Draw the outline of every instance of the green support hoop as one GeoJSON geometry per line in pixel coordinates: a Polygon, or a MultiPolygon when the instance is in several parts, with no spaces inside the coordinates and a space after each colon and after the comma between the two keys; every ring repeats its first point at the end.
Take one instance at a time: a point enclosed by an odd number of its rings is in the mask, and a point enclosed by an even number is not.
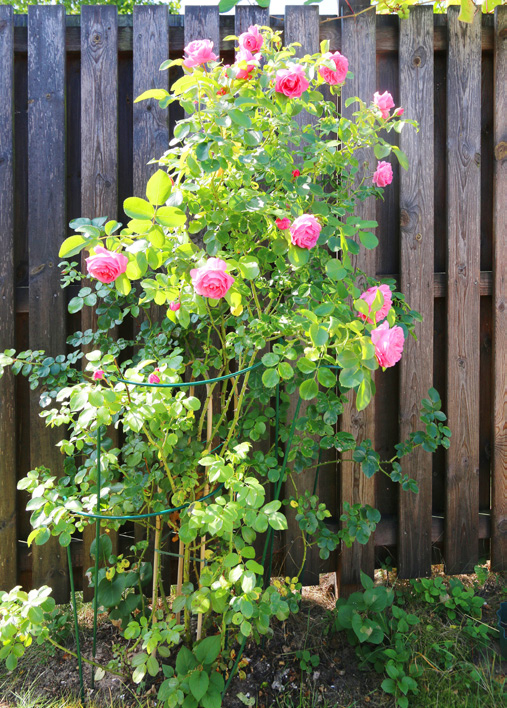
{"type": "MultiPolygon", "coordinates": [[[[131,515],[100,515],[101,487],[101,435],[100,427],[97,431],[97,497],[96,514],[67,510],[77,516],[96,520],[93,613],[93,636],[92,655],[94,660],[96,655],[97,633],[98,601],[97,591],[100,555],[100,520],[118,520],[123,521],[145,519],[170,514],[184,509],[196,502],[189,502],[178,507],[145,514],[131,515]]],[[[240,376],[263,365],[261,361],[256,364],[233,373],[207,380],[162,384],[118,379],[122,384],[155,388],[184,388],[215,383],[240,376]]],[[[76,640],[81,700],[85,701],[85,695],[79,634],[75,588],[73,580],[71,557],[69,544],[67,551],[76,640]]],[[[275,486],[274,500],[278,500],[280,493],[302,401],[299,395],[278,481],[275,486]]],[[[264,574],[263,588],[266,588],[271,576],[274,535],[273,529],[270,528],[265,542],[261,565],[265,564],[269,548],[269,572],[264,574]]],[[[279,445],[280,388],[278,383],[276,389],[275,456],[278,461],[279,445]]],[[[240,646],[237,657],[224,688],[222,696],[224,696],[236,672],[246,644],[245,637],[240,646]]],[[[196,501],[204,501],[212,497],[223,488],[225,484],[221,484],[213,491],[196,501]]],[[[314,484],[314,494],[317,484],[319,467],[318,464],[314,484]]],[[[323,365],[322,368],[339,369],[339,366],[323,365]]],[[[94,674],[92,670],[91,688],[94,689],[94,674]]]]}

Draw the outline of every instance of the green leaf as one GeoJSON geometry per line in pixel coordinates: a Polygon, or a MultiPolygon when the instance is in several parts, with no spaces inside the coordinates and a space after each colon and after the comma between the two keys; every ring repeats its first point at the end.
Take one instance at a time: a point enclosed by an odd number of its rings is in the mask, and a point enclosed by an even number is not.
{"type": "Polygon", "coordinates": [[[359,234],[360,240],[362,244],[365,248],[369,250],[373,249],[377,247],[379,242],[377,237],[373,233],[369,232],[360,232],[359,234]]]}
{"type": "Polygon", "coordinates": [[[122,575],[116,575],[111,582],[105,576],[98,585],[98,600],[99,604],[107,608],[115,607],[120,603],[125,586],[125,582],[122,575]]]}
{"type": "Polygon", "coordinates": [[[310,400],[316,397],[318,393],[318,385],[316,381],[312,378],[305,381],[300,385],[299,390],[300,395],[303,400],[310,400]]]}
{"type": "Polygon", "coordinates": [[[248,279],[253,279],[257,277],[260,273],[258,262],[254,259],[250,257],[243,257],[239,262],[239,267],[243,278],[248,279]]]}
{"type": "Polygon", "coordinates": [[[189,683],[190,691],[197,701],[200,701],[202,697],[206,694],[209,686],[209,678],[208,674],[204,671],[195,671],[190,675],[189,683]]]}
{"type": "Polygon", "coordinates": [[[83,298],[79,297],[75,296],[77,297],[74,297],[69,301],[68,308],[69,313],[73,314],[79,311],[83,308],[84,304],[84,302],[83,298]]]}
{"type": "Polygon", "coordinates": [[[135,99],[133,103],[137,103],[141,101],[150,99],[161,100],[169,96],[168,92],[164,89],[151,89],[144,92],[135,99]]]}
{"type": "Polygon", "coordinates": [[[126,214],[133,219],[152,219],[155,212],[153,206],[143,199],[135,197],[130,197],[124,201],[123,207],[126,214]]]}
{"type": "Polygon", "coordinates": [[[477,10],[475,3],[471,0],[461,0],[461,8],[458,20],[465,23],[472,23],[474,15],[477,10]]]}
{"type": "Polygon", "coordinates": [[[262,358],[262,362],[264,366],[269,367],[273,367],[277,366],[280,360],[280,357],[276,354],[271,352],[267,352],[262,358]]]}
{"type": "Polygon", "coordinates": [[[298,369],[304,374],[312,373],[316,368],[316,363],[310,360],[305,357],[302,357],[298,360],[297,365],[298,369]]]}
{"type": "Polygon", "coordinates": [[[318,347],[323,346],[328,342],[329,336],[328,332],[326,328],[318,324],[312,324],[310,328],[310,336],[312,341],[314,345],[318,347]]]}
{"type": "Polygon", "coordinates": [[[87,241],[83,236],[79,235],[75,235],[66,239],[62,244],[59,251],[59,257],[65,257],[75,255],[81,251],[87,241]]]}
{"type": "Polygon", "coordinates": [[[391,152],[391,146],[379,143],[374,146],[374,152],[375,156],[378,160],[382,160],[388,156],[391,152]]]}
{"type": "Polygon", "coordinates": [[[320,367],[317,372],[317,376],[319,383],[328,388],[335,386],[337,381],[336,376],[331,369],[320,367]]]}
{"type": "Polygon", "coordinates": [[[158,209],[156,213],[156,221],[163,226],[171,228],[182,226],[186,221],[186,215],[178,208],[166,206],[158,209]]]}
{"type": "Polygon", "coordinates": [[[240,0],[220,0],[218,7],[220,13],[225,13],[232,9],[239,1],[240,0]]]}
{"type": "Polygon", "coordinates": [[[408,170],[409,168],[409,164],[408,159],[405,154],[401,149],[394,145],[392,147],[393,152],[396,154],[399,163],[404,170],[408,170]]]}
{"type": "Polygon", "coordinates": [[[164,204],[170,195],[172,188],[172,181],[164,170],[158,169],[152,176],[147,183],[146,192],[147,197],[150,203],[156,206],[164,204]]]}
{"type": "Polygon", "coordinates": [[[182,647],[178,653],[175,666],[177,674],[184,676],[197,666],[197,661],[192,652],[186,647],[182,647]]]}
{"type": "Polygon", "coordinates": [[[346,277],[348,271],[344,268],[340,260],[336,259],[330,259],[326,265],[326,272],[329,277],[334,280],[341,280],[346,277]]]}
{"type": "Polygon", "coordinates": [[[288,250],[288,256],[289,260],[294,267],[298,268],[304,266],[309,261],[310,257],[310,252],[308,249],[304,249],[297,246],[291,245],[288,250]]]}
{"type": "Polygon", "coordinates": [[[277,370],[273,368],[270,368],[263,372],[262,381],[263,385],[267,388],[272,388],[276,386],[279,382],[280,378],[277,370]]]}
{"type": "Polygon", "coordinates": [[[194,650],[194,654],[199,662],[202,664],[212,664],[219,656],[221,648],[221,639],[220,635],[216,635],[207,637],[198,643],[194,650]]]}
{"type": "Polygon", "coordinates": [[[159,663],[158,662],[155,656],[152,653],[148,659],[146,665],[148,673],[153,677],[156,676],[160,669],[159,663]]]}
{"type": "Polygon", "coordinates": [[[228,112],[233,122],[242,127],[249,129],[252,127],[251,119],[247,113],[238,109],[232,109],[228,111],[228,112]]]}
{"type": "Polygon", "coordinates": [[[116,278],[115,283],[115,287],[117,291],[121,294],[126,296],[130,293],[131,289],[131,284],[129,279],[124,272],[116,278]]]}

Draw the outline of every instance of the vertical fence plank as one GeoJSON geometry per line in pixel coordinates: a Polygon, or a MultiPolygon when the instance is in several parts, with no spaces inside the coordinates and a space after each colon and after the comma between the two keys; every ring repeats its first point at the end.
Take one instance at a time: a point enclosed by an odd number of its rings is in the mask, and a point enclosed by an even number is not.
{"type": "MultiPolygon", "coordinates": [[[[401,441],[420,427],[419,416],[420,402],[432,385],[433,373],[434,236],[433,163],[434,121],[433,116],[433,8],[420,7],[411,11],[409,18],[401,21],[399,53],[400,77],[400,102],[408,116],[417,120],[420,127],[418,134],[414,129],[405,129],[400,136],[400,147],[407,155],[410,166],[409,171],[400,170],[401,276],[401,289],[411,307],[423,314],[423,321],[417,328],[417,342],[408,336],[401,363],[400,434],[401,441]]],[[[432,455],[419,448],[404,461],[404,472],[418,482],[419,494],[400,491],[399,522],[398,575],[403,578],[429,575],[431,571],[432,455]]]]}
{"type": "MultiPolygon", "coordinates": [[[[285,6],[285,45],[297,41],[302,45],[297,48],[296,56],[300,57],[318,52],[319,48],[319,12],[317,7],[293,6],[285,6]]],[[[292,577],[299,573],[303,556],[303,544],[299,525],[295,518],[295,513],[291,508],[287,513],[288,529],[285,534],[286,542],[286,550],[285,571],[287,575],[292,577]]],[[[322,563],[319,558],[318,549],[314,548],[308,551],[304,569],[299,580],[305,585],[313,585],[319,583],[319,570],[322,563]]],[[[301,495],[307,490],[312,491],[315,477],[315,468],[298,474],[292,474],[297,491],[295,492],[291,484],[287,484],[287,495],[301,495]]],[[[316,120],[304,110],[296,116],[295,120],[302,126],[316,120]]],[[[288,421],[294,416],[298,395],[292,397],[288,414],[288,421]]],[[[300,416],[304,416],[309,404],[303,401],[300,411],[300,416]]]]}
{"type": "MultiPolygon", "coordinates": [[[[117,128],[118,106],[117,7],[83,6],[81,16],[81,211],[83,216],[90,218],[106,216],[110,219],[117,219],[118,169],[118,149],[117,128]]],[[[83,597],[86,602],[94,595],[85,574],[93,563],[89,549],[95,536],[95,524],[89,524],[83,532],[83,597]]],[[[81,326],[83,331],[97,328],[97,315],[91,308],[85,308],[81,314],[81,326]]],[[[83,254],[83,267],[85,257],[89,254],[83,254]]]]}
{"type": "MultiPolygon", "coordinates": [[[[29,344],[32,350],[45,350],[51,357],[65,352],[66,344],[65,325],[66,315],[65,298],[60,286],[60,275],[58,267],[58,250],[66,234],[66,210],[65,191],[66,175],[65,152],[65,9],[61,6],[30,6],[28,14],[28,230],[29,252],[29,344]]],[[[37,587],[43,584],[51,585],[56,602],[65,602],[68,598],[68,582],[65,550],[61,548],[56,538],[51,538],[45,545],[33,547],[33,585],[37,587]]],[[[55,475],[62,474],[62,457],[56,445],[61,436],[61,429],[49,430],[39,415],[39,391],[31,395],[30,434],[31,466],[44,465],[55,475]]]]}
{"type": "Polygon", "coordinates": [[[494,192],[493,215],[493,353],[493,439],[491,563],[492,571],[507,571],[507,226],[506,222],[507,204],[507,7],[497,7],[495,11],[494,85],[494,192]]]}
{"type": "Polygon", "coordinates": [[[269,10],[258,6],[237,6],[235,12],[235,34],[238,36],[248,30],[249,26],[255,25],[264,26],[269,26],[269,10]]]}
{"type": "Polygon", "coordinates": [[[481,89],[481,14],[477,13],[471,25],[458,21],[459,8],[450,7],[448,14],[447,117],[448,215],[447,309],[448,321],[447,401],[449,425],[452,431],[451,445],[447,455],[446,484],[445,562],[447,573],[457,573],[471,571],[478,558],[479,382],[480,278],[480,173],[481,89]]]}
{"type": "Polygon", "coordinates": [[[218,6],[199,6],[186,6],[185,10],[184,31],[184,46],[187,46],[189,42],[201,39],[210,39],[213,43],[213,47],[215,54],[219,55],[220,49],[219,15],[218,6]]]}
{"type": "MultiPolygon", "coordinates": [[[[368,104],[372,101],[376,88],[376,28],[374,12],[365,12],[353,18],[347,18],[351,7],[356,13],[370,6],[369,0],[350,0],[340,4],[342,11],[342,54],[348,58],[350,71],[354,73],[354,78],[346,81],[341,95],[343,116],[350,117],[355,109],[353,105],[348,108],[343,107],[347,98],[357,96],[368,104]]],[[[372,537],[366,545],[353,544],[352,548],[343,548],[340,557],[338,575],[340,595],[348,595],[360,585],[360,569],[372,576],[374,571],[374,541],[372,537]]],[[[367,479],[358,464],[342,461],[340,497],[342,506],[345,501],[354,504],[359,503],[375,506],[375,487],[374,478],[367,479]]],[[[374,401],[362,412],[357,411],[351,396],[342,416],[341,428],[359,440],[370,439],[375,445],[375,405],[374,401]]],[[[376,252],[361,248],[360,254],[355,258],[355,265],[371,277],[376,274],[376,252]]],[[[375,220],[376,206],[374,198],[369,198],[357,205],[355,212],[360,219],[375,220]]],[[[359,163],[367,162],[372,172],[375,162],[373,152],[369,150],[358,156],[359,163]]]]}
{"type": "MultiPolygon", "coordinates": [[[[169,82],[169,71],[159,71],[160,64],[169,57],[168,11],[166,6],[134,6],[133,45],[134,62],[133,73],[134,99],[147,89],[160,88],[168,90],[169,82]]],[[[169,141],[169,109],[161,109],[157,101],[150,99],[133,105],[133,146],[135,158],[133,172],[134,195],[145,197],[146,184],[149,178],[157,169],[157,165],[147,165],[151,159],[158,158],[167,150],[169,141]]]]}
{"type": "MultiPolygon", "coordinates": [[[[15,346],[14,256],[14,51],[13,11],[11,7],[0,6],[0,65],[2,69],[2,79],[0,83],[0,352],[15,346]]],[[[6,371],[0,381],[0,583],[0,589],[8,590],[17,584],[16,513],[16,436],[15,413],[15,390],[14,377],[10,371],[6,371]]]]}

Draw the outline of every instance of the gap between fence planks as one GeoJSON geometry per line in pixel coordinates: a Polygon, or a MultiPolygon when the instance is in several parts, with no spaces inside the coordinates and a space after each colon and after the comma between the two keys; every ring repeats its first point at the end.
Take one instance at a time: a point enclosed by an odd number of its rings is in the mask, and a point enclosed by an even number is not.
{"type": "Polygon", "coordinates": [[[493,215],[493,264],[494,272],[493,295],[493,373],[492,377],[493,393],[493,457],[492,482],[491,569],[498,572],[507,570],[507,92],[507,7],[496,7],[495,14],[494,82],[494,192],[493,215]]]}
{"type": "Polygon", "coordinates": [[[470,25],[458,20],[459,8],[449,7],[448,12],[447,120],[448,278],[447,308],[448,322],[453,324],[448,329],[447,364],[447,402],[449,425],[452,431],[451,443],[446,458],[446,514],[445,557],[446,573],[471,572],[478,559],[479,468],[479,403],[480,261],[480,207],[481,95],[481,44],[480,39],[481,17],[478,12],[470,25]]]}
{"type": "MultiPolygon", "coordinates": [[[[28,221],[30,309],[29,326],[29,347],[34,350],[43,350],[53,358],[66,350],[66,307],[64,294],[61,290],[58,251],[66,235],[65,68],[65,9],[61,6],[30,6],[28,16],[28,221]]],[[[53,596],[57,603],[68,601],[68,580],[66,555],[57,538],[51,538],[42,546],[33,545],[33,586],[38,587],[45,584],[53,587],[53,596]]],[[[60,476],[63,472],[62,455],[56,445],[61,437],[61,428],[49,429],[40,417],[39,391],[31,392],[30,418],[30,468],[42,465],[48,468],[53,475],[60,476]]]]}
{"type": "MultiPolygon", "coordinates": [[[[350,117],[355,109],[354,104],[345,109],[346,98],[357,96],[368,104],[372,101],[376,88],[375,15],[370,11],[357,16],[354,21],[348,19],[342,20],[342,52],[348,59],[350,71],[354,73],[354,78],[346,82],[341,92],[342,112],[343,117],[350,117]]],[[[356,543],[350,548],[343,547],[340,555],[338,569],[338,586],[340,596],[346,596],[360,587],[360,570],[373,577],[374,570],[374,539],[370,538],[367,544],[363,545],[356,543]]],[[[340,505],[343,512],[343,503],[369,505],[375,508],[375,478],[368,479],[363,473],[359,464],[342,461],[341,470],[340,505]]],[[[341,430],[351,433],[359,441],[369,438],[375,447],[375,403],[374,398],[364,411],[358,412],[355,406],[355,395],[350,394],[341,419],[341,430]]],[[[359,255],[354,258],[354,265],[362,270],[368,275],[374,276],[376,272],[376,251],[367,251],[362,247],[359,255]]],[[[354,214],[360,219],[375,220],[376,212],[375,198],[371,197],[357,204],[354,214]]],[[[339,4],[343,15],[349,14],[351,9],[356,12],[370,5],[369,0],[348,0],[339,4]]],[[[367,173],[374,171],[375,158],[372,150],[364,150],[357,156],[359,163],[368,162],[367,173]]]]}
{"type": "MultiPolygon", "coordinates": [[[[412,308],[423,316],[423,322],[416,325],[417,342],[410,336],[406,337],[400,372],[400,440],[406,439],[410,433],[420,428],[419,414],[422,398],[427,397],[428,390],[433,384],[433,351],[434,179],[433,144],[434,140],[433,97],[434,76],[433,65],[433,7],[414,8],[400,26],[399,70],[400,74],[400,103],[407,115],[419,122],[419,132],[406,125],[400,136],[400,146],[407,156],[410,167],[408,171],[400,169],[401,280],[401,290],[412,308]]],[[[403,578],[426,576],[431,572],[432,456],[419,447],[403,461],[403,471],[418,482],[419,494],[399,490],[398,575],[403,578]]]]}
{"type": "MultiPolygon", "coordinates": [[[[81,215],[88,218],[107,217],[112,220],[117,218],[118,180],[118,73],[117,8],[112,6],[83,6],[81,17],[81,215]]],[[[89,550],[95,537],[95,522],[85,526],[83,534],[83,601],[90,601],[93,596],[93,590],[88,583],[86,570],[94,564],[89,550]]],[[[81,330],[97,329],[97,314],[92,308],[86,307],[81,312],[81,330]]],[[[113,440],[113,447],[118,444],[118,432],[112,428],[107,433],[113,440]]],[[[117,553],[117,533],[111,530],[110,535],[113,545],[113,553],[117,553]]],[[[85,259],[89,254],[82,252],[82,268],[86,272],[85,259]]],[[[83,348],[85,353],[93,349],[93,344],[83,348]]],[[[94,289],[94,282],[85,281],[94,289]]],[[[87,365],[84,359],[83,368],[87,365]]]]}
{"type": "MultiPolygon", "coordinates": [[[[15,347],[14,238],[14,53],[13,11],[11,7],[0,6],[0,65],[2,69],[2,79],[0,83],[0,352],[15,347]]],[[[7,369],[0,380],[0,558],[0,589],[8,590],[17,584],[17,546],[16,501],[16,420],[14,375],[7,369]]]]}

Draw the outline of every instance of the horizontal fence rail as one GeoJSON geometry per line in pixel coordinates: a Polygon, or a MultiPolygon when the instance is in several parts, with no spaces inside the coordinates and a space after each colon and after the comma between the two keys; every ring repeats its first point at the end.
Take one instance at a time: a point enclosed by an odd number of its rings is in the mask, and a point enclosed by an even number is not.
{"type": "MultiPolygon", "coordinates": [[[[382,201],[361,203],[362,217],[378,220],[379,249],[359,256],[359,266],[370,275],[395,278],[410,304],[424,315],[416,341],[409,341],[400,365],[376,376],[376,403],[360,415],[350,403],[341,418],[340,428],[371,439],[383,458],[392,456],[395,443],[416,428],[420,401],[431,385],[440,391],[453,433],[451,449],[432,456],[419,450],[404,461],[404,471],[419,482],[419,495],[403,493],[385,476],[366,479],[356,465],[326,458],[316,489],[332,513],[331,528],[338,529],[343,502],[370,503],[383,514],[371,543],[349,549],[323,562],[312,548],[302,577],[305,584],[317,583],[320,572],[336,571],[344,595],[358,586],[360,569],[370,574],[388,554],[403,578],[429,575],[432,562],[444,562],[450,572],[469,572],[481,557],[490,557],[494,570],[507,570],[507,348],[506,344],[507,172],[507,7],[497,7],[494,17],[477,15],[470,26],[458,22],[457,7],[435,17],[430,8],[416,8],[406,20],[364,13],[354,18],[320,17],[316,7],[288,6],[285,16],[272,16],[258,7],[238,7],[235,16],[220,17],[216,7],[188,7],[185,17],[169,15],[166,6],[136,7],[133,16],[118,16],[115,6],[88,6],[79,17],[65,17],[62,7],[31,7],[28,16],[15,16],[9,6],[0,7],[0,348],[45,349],[51,357],[65,351],[67,335],[94,325],[90,312],[68,316],[65,305],[76,292],[59,288],[58,252],[72,218],[106,216],[123,220],[122,201],[133,194],[141,196],[154,166],[147,163],[166,149],[182,110],[174,105],[162,112],[154,100],[133,105],[134,98],[146,89],[169,86],[182,71],[158,72],[163,59],[181,56],[186,43],[197,38],[212,38],[226,64],[231,61],[234,46],[223,38],[243,31],[251,24],[268,24],[283,32],[284,43],[300,42],[299,54],[318,51],[323,38],[347,56],[354,78],[346,83],[342,99],[356,95],[369,103],[375,91],[388,91],[421,126],[418,132],[408,127],[396,139],[411,163],[408,173],[393,165],[395,178],[382,201]]],[[[39,463],[59,474],[62,459],[54,444],[56,439],[38,417],[38,397],[24,380],[7,373],[0,382],[0,587],[52,585],[58,601],[69,597],[65,556],[56,539],[41,547],[26,547],[30,527],[25,493],[16,491],[16,482],[39,463]]],[[[289,532],[275,539],[275,572],[294,573],[303,559],[295,522],[289,515],[289,532]]],[[[86,533],[71,544],[76,585],[86,591],[91,537],[86,533]]],[[[132,524],[111,539],[119,553],[128,548],[139,531],[132,524]]],[[[313,486],[313,474],[304,472],[296,478],[299,492],[313,486]]],[[[361,0],[350,3],[359,10],[361,0]]]]}

